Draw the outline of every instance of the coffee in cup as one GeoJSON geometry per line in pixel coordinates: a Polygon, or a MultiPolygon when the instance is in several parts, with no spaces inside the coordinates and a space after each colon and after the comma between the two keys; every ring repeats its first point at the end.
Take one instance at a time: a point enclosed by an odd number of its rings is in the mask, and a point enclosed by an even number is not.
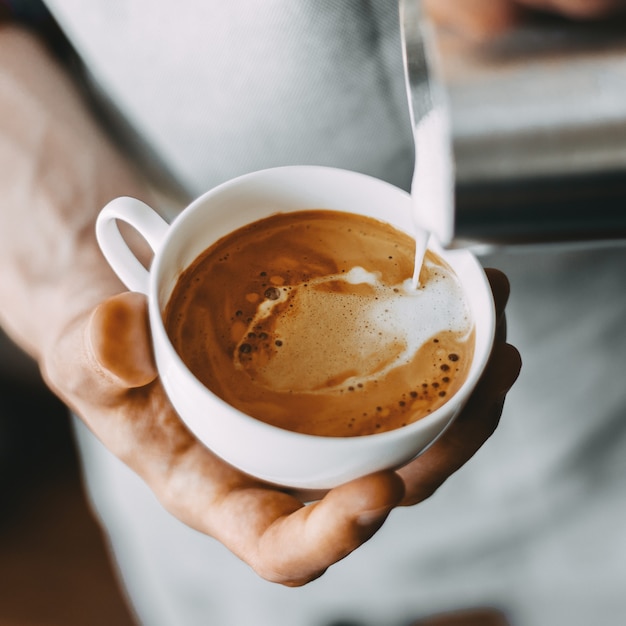
{"type": "Polygon", "coordinates": [[[374,434],[405,426],[433,412],[454,395],[466,377],[474,346],[473,321],[454,270],[431,250],[426,254],[417,291],[411,284],[416,243],[409,235],[379,220],[354,213],[320,210],[274,214],[228,234],[202,253],[180,276],[165,310],[165,327],[174,347],[191,372],[209,389],[232,406],[271,425],[305,434],[342,437],[374,434]]]}

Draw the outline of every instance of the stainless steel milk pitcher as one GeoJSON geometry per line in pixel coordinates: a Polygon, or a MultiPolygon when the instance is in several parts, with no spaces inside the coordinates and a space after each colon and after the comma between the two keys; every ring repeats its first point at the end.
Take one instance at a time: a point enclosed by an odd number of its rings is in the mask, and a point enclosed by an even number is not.
{"type": "Polygon", "coordinates": [[[539,16],[502,35],[478,42],[433,25],[421,11],[420,0],[400,0],[400,15],[409,101],[415,130],[432,107],[444,107],[448,126],[440,141],[447,141],[452,170],[448,201],[433,202],[425,210],[439,213],[430,219],[446,245],[467,245],[475,243],[514,244],[545,242],[591,242],[626,238],[626,20],[584,23],[539,16]]]}

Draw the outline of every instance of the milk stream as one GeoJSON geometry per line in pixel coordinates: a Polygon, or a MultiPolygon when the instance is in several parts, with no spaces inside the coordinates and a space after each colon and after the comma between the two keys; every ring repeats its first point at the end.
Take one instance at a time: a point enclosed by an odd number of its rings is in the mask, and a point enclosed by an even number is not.
{"type": "Polygon", "coordinates": [[[430,236],[434,235],[444,246],[452,240],[454,227],[453,182],[453,163],[450,140],[449,120],[444,107],[440,106],[431,109],[415,126],[414,132],[415,150],[415,165],[411,188],[411,203],[416,245],[414,270],[411,288],[416,289],[420,286],[419,277],[430,236]]]}
{"type": "Polygon", "coordinates": [[[420,286],[420,281],[419,279],[425,256],[430,236],[430,233],[419,226],[419,216],[415,204],[415,198],[413,198],[413,213],[415,229],[415,257],[414,270],[410,286],[412,290],[417,290],[420,286]]]}

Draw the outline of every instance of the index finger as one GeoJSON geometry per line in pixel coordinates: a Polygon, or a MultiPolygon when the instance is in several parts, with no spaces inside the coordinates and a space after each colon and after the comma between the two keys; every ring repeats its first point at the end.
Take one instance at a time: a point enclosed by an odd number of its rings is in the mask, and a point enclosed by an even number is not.
{"type": "Polygon", "coordinates": [[[396,473],[389,471],[375,474],[358,479],[329,491],[322,500],[306,506],[287,494],[257,484],[229,491],[224,498],[212,504],[210,530],[212,534],[252,567],[262,578],[288,586],[300,586],[322,575],[329,566],[342,559],[368,540],[381,527],[389,513],[402,499],[404,494],[404,483],[396,473]]]}
{"type": "Polygon", "coordinates": [[[496,314],[496,334],[495,338],[496,342],[505,340],[507,335],[507,328],[505,310],[510,294],[510,284],[507,276],[502,272],[493,268],[486,268],[485,272],[491,288],[493,296],[496,314]]]}
{"type": "Polygon", "coordinates": [[[502,315],[508,302],[510,291],[510,284],[507,276],[501,271],[494,268],[486,268],[485,273],[489,282],[493,294],[497,317],[502,315]]]}

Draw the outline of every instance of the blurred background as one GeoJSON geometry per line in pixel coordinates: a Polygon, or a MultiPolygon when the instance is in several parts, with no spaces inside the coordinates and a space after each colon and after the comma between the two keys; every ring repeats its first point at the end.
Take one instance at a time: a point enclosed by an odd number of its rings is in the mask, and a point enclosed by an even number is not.
{"type": "Polygon", "coordinates": [[[0,626],[132,626],[134,622],[127,608],[110,563],[104,538],[92,515],[84,495],[67,410],[45,387],[34,364],[16,349],[4,335],[0,337],[0,626]]]}

